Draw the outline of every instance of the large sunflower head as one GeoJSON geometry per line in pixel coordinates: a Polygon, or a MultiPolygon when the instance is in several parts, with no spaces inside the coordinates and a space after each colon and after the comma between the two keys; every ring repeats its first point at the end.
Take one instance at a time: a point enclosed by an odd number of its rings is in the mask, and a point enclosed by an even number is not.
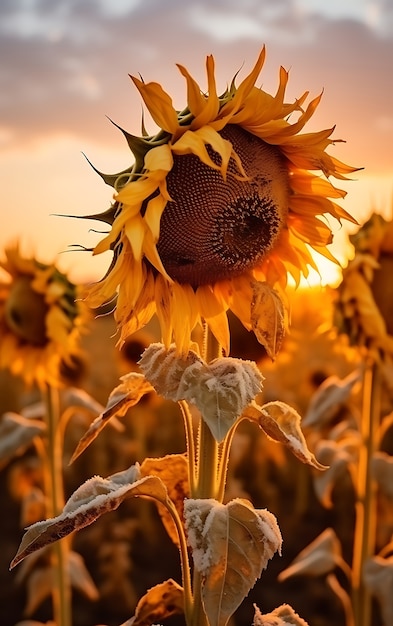
{"type": "Polygon", "coordinates": [[[115,189],[113,205],[104,213],[88,217],[107,222],[112,228],[94,249],[94,255],[112,249],[113,260],[104,278],[88,290],[88,303],[95,308],[117,294],[116,318],[121,332],[120,342],[147,323],[155,312],[159,318],[164,342],[167,346],[174,340],[180,353],[188,350],[192,330],[203,320],[228,354],[229,349],[228,308],[250,329],[255,329],[261,282],[280,292],[285,289],[289,273],[297,284],[303,274],[306,278],[311,267],[317,270],[312,254],[313,249],[331,259],[327,246],[332,242],[332,231],[322,216],[329,214],[338,220],[351,218],[334,200],[345,197],[345,192],[331,185],[329,175],[341,179],[355,170],[327,154],[325,150],[333,141],[330,137],[334,129],[299,134],[319,104],[320,95],[304,107],[307,92],[291,103],[284,102],[288,73],[281,67],[277,92],[273,97],[255,85],[266,55],[263,49],[251,73],[237,86],[234,79],[222,95],[217,94],[213,56],[206,57],[207,92],[203,92],[184,66],[178,66],[187,84],[187,106],[182,112],[175,109],[169,96],[157,82],[150,83],[131,77],[154,121],[161,129],[156,135],[148,135],[143,127],[143,137],[136,137],[121,129],[134,156],[132,167],[114,175],[99,174],[115,189]]]}
{"type": "Polygon", "coordinates": [[[87,319],[87,309],[81,301],[77,301],[78,288],[62,273],[53,265],[49,265],[38,262],[35,258],[24,258],[16,245],[5,250],[5,260],[0,262],[0,266],[8,276],[8,280],[0,283],[0,368],[6,369],[19,376],[29,385],[35,383],[41,386],[48,384],[59,386],[62,382],[62,371],[66,366],[73,367],[73,359],[78,355],[80,334],[87,319]]]}

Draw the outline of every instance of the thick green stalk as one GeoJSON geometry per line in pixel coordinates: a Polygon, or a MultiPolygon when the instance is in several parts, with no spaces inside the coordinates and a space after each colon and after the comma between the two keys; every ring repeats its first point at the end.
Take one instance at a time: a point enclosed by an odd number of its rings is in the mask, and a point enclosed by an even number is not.
{"type": "MultiPolygon", "coordinates": [[[[202,416],[200,422],[197,455],[197,498],[215,498],[217,489],[218,457],[218,445],[208,426],[202,416]]],[[[221,347],[209,329],[205,324],[205,334],[204,338],[203,355],[204,360],[208,363],[214,359],[221,355],[221,347]]]]}
{"type": "MultiPolygon", "coordinates": [[[[218,469],[218,445],[208,426],[201,416],[199,428],[199,435],[197,445],[197,483],[195,491],[195,498],[216,498],[218,487],[217,481],[218,469]]],[[[208,620],[203,609],[201,579],[199,572],[194,568],[193,579],[193,590],[194,600],[192,620],[190,626],[209,626],[208,620]]],[[[205,331],[203,351],[202,356],[207,363],[221,355],[221,349],[219,344],[205,324],[205,331]]]]}
{"type": "Polygon", "coordinates": [[[370,593],[364,584],[362,574],[365,561],[374,555],[375,547],[376,519],[376,510],[375,495],[376,487],[371,474],[371,461],[377,448],[377,435],[379,427],[381,409],[380,404],[381,400],[380,395],[381,389],[378,365],[372,362],[366,362],[363,378],[363,389],[361,423],[361,444],[359,456],[356,492],[357,499],[356,506],[356,515],[352,571],[353,579],[353,608],[356,626],[371,626],[371,612],[372,606],[370,593]]]}
{"type": "MultiPolygon", "coordinates": [[[[44,470],[47,507],[47,517],[54,517],[61,513],[64,506],[63,475],[63,452],[62,439],[59,435],[60,411],[58,390],[48,385],[46,396],[46,414],[47,436],[46,459],[44,470]]],[[[69,543],[66,538],[55,543],[52,548],[53,584],[52,592],[54,620],[57,626],[72,626],[71,611],[71,593],[69,573],[69,543]]]]}

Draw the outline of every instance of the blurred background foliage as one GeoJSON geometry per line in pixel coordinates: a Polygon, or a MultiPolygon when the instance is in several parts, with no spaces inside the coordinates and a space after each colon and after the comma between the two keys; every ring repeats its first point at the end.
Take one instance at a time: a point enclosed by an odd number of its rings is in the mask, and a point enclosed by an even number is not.
{"type": "MultiPolygon", "coordinates": [[[[322,578],[297,577],[281,583],[276,579],[301,550],[326,528],[333,527],[342,544],[344,558],[351,562],[354,521],[354,496],[350,479],[341,481],[333,489],[331,509],[324,508],[314,494],[312,470],[298,461],[286,448],[268,440],[252,423],[242,422],[235,437],[229,471],[227,498],[249,497],[255,507],[268,509],[277,516],[283,537],[283,554],[274,558],[230,623],[241,626],[252,623],[254,602],[266,613],[284,602],[290,604],[311,626],[344,626],[345,621],[341,605],[322,578]]],[[[132,616],[138,599],[150,587],[170,577],[180,581],[179,553],[166,534],[153,504],[147,500],[132,499],[74,536],[73,549],[80,553],[99,591],[99,600],[92,601],[73,591],[73,626],[118,625],[132,616]]],[[[355,370],[358,357],[345,338],[338,336],[332,324],[334,291],[328,288],[302,288],[290,294],[291,310],[291,329],[275,362],[271,362],[253,336],[231,319],[232,356],[255,360],[264,375],[264,401],[280,400],[290,404],[304,417],[314,393],[322,382],[333,375],[343,378],[355,370]]],[[[146,458],[185,451],[183,425],[177,405],[149,394],[121,420],[123,431],[109,426],[71,466],[67,463],[90,422],[84,413],[74,415],[67,428],[64,449],[64,479],[67,498],[85,480],[96,474],[107,476],[146,458]]],[[[2,514],[0,518],[0,600],[2,626],[13,626],[23,618],[28,598],[28,586],[17,568],[10,573],[8,566],[18,547],[23,531],[21,522],[24,497],[31,488],[40,485],[40,468],[33,446],[0,471],[2,514]]],[[[137,369],[137,362],[146,345],[158,339],[154,323],[128,340],[120,351],[116,346],[116,331],[112,316],[102,311],[90,324],[89,333],[83,337],[83,355],[67,373],[69,384],[84,390],[105,406],[108,396],[124,373],[137,369]]],[[[10,411],[19,411],[39,398],[34,389],[27,392],[17,380],[2,372],[0,378],[0,414],[10,411]]],[[[49,598],[28,617],[45,623],[50,619],[51,607],[49,598]]],[[[175,617],[166,621],[173,626],[182,624],[181,618],[175,617]]]]}

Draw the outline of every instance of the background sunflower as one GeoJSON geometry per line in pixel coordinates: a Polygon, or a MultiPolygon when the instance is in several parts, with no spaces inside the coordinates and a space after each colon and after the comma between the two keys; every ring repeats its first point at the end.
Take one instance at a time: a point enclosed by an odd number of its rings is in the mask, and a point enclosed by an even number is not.
{"type": "Polygon", "coordinates": [[[33,258],[25,258],[21,254],[17,245],[5,250],[5,259],[0,263],[0,267],[8,274],[8,281],[0,282],[0,366],[19,376],[29,385],[36,383],[41,387],[49,384],[57,386],[62,384],[62,367],[73,368],[73,358],[78,355],[80,334],[88,315],[85,305],[77,300],[78,288],[62,273],[53,265],[46,265],[33,258]]]}

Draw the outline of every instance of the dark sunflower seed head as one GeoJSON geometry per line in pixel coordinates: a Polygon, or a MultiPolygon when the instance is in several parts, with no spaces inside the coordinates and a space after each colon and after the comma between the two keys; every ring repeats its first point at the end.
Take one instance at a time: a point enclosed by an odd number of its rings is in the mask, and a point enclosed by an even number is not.
{"type": "MultiPolygon", "coordinates": [[[[236,125],[227,125],[220,134],[231,142],[249,179],[241,181],[235,161],[230,159],[226,181],[219,171],[206,165],[195,155],[174,156],[174,165],[167,177],[167,185],[172,201],[168,203],[161,218],[160,235],[157,247],[165,269],[172,278],[182,284],[187,283],[194,287],[234,277],[256,266],[273,247],[286,220],[288,203],[288,172],[284,158],[277,147],[270,145],[236,125]]],[[[220,164],[222,158],[208,146],[209,154],[215,163],[220,164]]]]}

